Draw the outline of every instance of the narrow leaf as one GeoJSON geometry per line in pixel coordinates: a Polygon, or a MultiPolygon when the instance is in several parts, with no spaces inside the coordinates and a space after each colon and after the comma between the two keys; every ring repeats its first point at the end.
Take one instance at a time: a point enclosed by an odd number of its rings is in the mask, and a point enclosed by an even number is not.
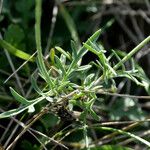
{"type": "Polygon", "coordinates": [[[55,58],[58,69],[60,69],[62,72],[64,76],[66,73],[64,66],[63,66],[61,61],[60,60],[56,55],[55,58]]]}
{"type": "Polygon", "coordinates": [[[86,65],[78,67],[79,68],[75,70],[77,71],[84,71],[89,69],[93,66],[89,65],[86,65]]]}
{"type": "Polygon", "coordinates": [[[34,110],[33,107],[34,105],[40,102],[44,99],[45,99],[45,97],[42,97],[35,99],[30,102],[32,103],[29,103],[19,108],[10,110],[2,113],[0,115],[0,119],[5,118],[11,117],[21,113],[22,112],[28,109],[29,111],[30,112],[34,110]]]}
{"type": "Polygon", "coordinates": [[[56,46],[55,49],[59,51],[59,52],[63,54],[70,60],[71,60],[71,56],[66,52],[65,53],[65,49],[64,51],[61,47],[56,46]]]}
{"type": "MultiPolygon", "coordinates": [[[[83,45],[77,54],[77,57],[74,59],[70,65],[69,70],[68,68],[67,75],[69,76],[71,71],[78,63],[78,61],[80,61],[84,55],[88,52],[83,45]]],[[[89,44],[89,41],[90,40],[92,42],[96,41],[98,38],[101,32],[101,30],[96,31],[90,38],[88,38],[90,39],[88,40],[84,43],[89,44]]],[[[67,79],[67,76],[66,77],[67,79]]]]}
{"type": "Polygon", "coordinates": [[[42,75],[42,77],[43,75],[45,79],[50,88],[53,88],[54,86],[53,82],[50,76],[49,75],[44,63],[42,58],[40,57],[38,57],[38,61],[37,59],[38,63],[39,67],[38,67],[42,75]]]}
{"type": "Polygon", "coordinates": [[[5,118],[11,117],[16,115],[19,114],[29,108],[26,107],[28,106],[25,106],[15,109],[10,110],[0,114],[0,119],[5,118]]]}
{"type": "Polygon", "coordinates": [[[55,50],[53,47],[50,51],[50,59],[53,66],[54,63],[55,50]]]}
{"type": "Polygon", "coordinates": [[[76,58],[77,56],[77,46],[75,42],[71,40],[71,44],[72,54],[73,58],[76,58]]]}
{"type": "Polygon", "coordinates": [[[53,88],[54,86],[54,85],[49,75],[45,66],[42,53],[41,40],[41,32],[40,28],[41,20],[41,14],[42,10],[41,9],[42,1],[40,0],[36,0],[35,16],[36,16],[35,31],[35,35],[36,43],[38,54],[37,58],[39,69],[41,73],[42,77],[43,75],[45,79],[50,88],[53,88]]]}
{"type": "Polygon", "coordinates": [[[16,48],[10,44],[5,41],[1,39],[0,40],[0,46],[5,49],[10,53],[13,54],[13,55],[18,57],[19,58],[24,59],[22,60],[27,60],[33,62],[35,61],[35,58],[34,57],[30,57],[32,56],[16,48]]]}
{"type": "Polygon", "coordinates": [[[10,87],[10,89],[11,93],[16,100],[23,104],[30,104],[31,102],[27,100],[16,92],[13,88],[10,87]]]}
{"type": "Polygon", "coordinates": [[[93,111],[95,110],[90,109],[90,113],[91,115],[95,120],[100,121],[100,117],[93,111]]]}
{"type": "Polygon", "coordinates": [[[78,34],[76,26],[73,19],[72,18],[66,9],[61,3],[59,9],[60,7],[59,11],[60,9],[60,13],[65,21],[68,28],[71,34],[72,39],[77,43],[77,46],[78,44],[80,48],[81,43],[80,45],[80,40],[78,34]]]}
{"type": "Polygon", "coordinates": [[[41,95],[42,95],[42,91],[39,89],[35,79],[32,74],[31,78],[31,82],[32,86],[37,93],[41,95]]]}
{"type": "Polygon", "coordinates": [[[99,52],[94,49],[89,45],[85,43],[83,43],[84,47],[90,51],[98,56],[99,54],[99,52]]]}

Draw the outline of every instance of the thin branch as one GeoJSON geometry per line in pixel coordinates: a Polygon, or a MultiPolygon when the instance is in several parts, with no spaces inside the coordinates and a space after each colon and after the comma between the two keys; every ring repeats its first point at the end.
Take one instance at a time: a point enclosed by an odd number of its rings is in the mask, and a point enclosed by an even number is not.
{"type": "MultiPolygon", "coordinates": [[[[125,145],[130,143],[134,141],[134,139],[132,138],[128,138],[130,139],[125,140],[122,142],[118,143],[118,145],[125,145]]],[[[136,134],[140,137],[143,137],[149,135],[150,135],[150,130],[148,130],[139,134],[136,134]]]]}
{"type": "Polygon", "coordinates": [[[31,126],[45,114],[49,112],[50,109],[51,111],[53,107],[58,105],[59,102],[60,104],[60,102],[68,100],[68,99],[78,92],[78,90],[76,90],[72,92],[67,95],[64,96],[59,99],[58,100],[57,102],[52,105],[50,103],[46,106],[37,114],[33,116],[33,118],[28,121],[25,127],[18,135],[13,141],[6,149],[7,150],[9,150],[19,139],[31,126]]]}
{"type": "Polygon", "coordinates": [[[35,52],[30,56],[28,60],[26,60],[23,64],[18,67],[19,68],[15,70],[4,82],[5,83],[14,75],[26,64],[28,63],[30,59],[34,57],[36,55],[37,51],[35,52]]]}

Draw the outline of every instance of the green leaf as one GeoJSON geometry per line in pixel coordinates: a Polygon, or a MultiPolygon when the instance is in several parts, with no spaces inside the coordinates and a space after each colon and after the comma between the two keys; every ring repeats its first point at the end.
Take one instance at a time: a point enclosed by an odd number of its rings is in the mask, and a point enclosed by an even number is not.
{"type": "Polygon", "coordinates": [[[30,105],[28,108],[28,113],[33,113],[35,110],[34,105],[30,105]]]}
{"type": "MultiPolygon", "coordinates": [[[[34,1],[30,0],[23,0],[21,1],[17,1],[15,2],[16,8],[19,13],[24,13],[22,14],[27,15],[27,13],[31,10],[29,9],[33,8],[34,4],[34,1]]],[[[31,15],[31,14],[30,13],[30,15],[31,15]]]]}
{"type": "Polygon", "coordinates": [[[147,44],[150,42],[150,36],[149,36],[146,38],[138,45],[132,50],[119,62],[113,67],[115,70],[119,68],[121,66],[123,66],[121,65],[127,61],[127,60],[131,59],[132,56],[140,50],[147,44]]]}
{"type": "Polygon", "coordinates": [[[64,51],[61,47],[56,46],[55,49],[59,51],[59,52],[63,54],[70,60],[71,60],[71,56],[66,52],[65,53],[65,49],[64,51]]]}
{"type": "Polygon", "coordinates": [[[45,80],[51,89],[55,88],[54,87],[54,84],[51,77],[49,76],[48,72],[44,63],[42,52],[41,41],[41,31],[40,27],[41,21],[41,14],[42,12],[41,8],[42,2],[41,0],[36,0],[35,16],[36,20],[35,27],[35,33],[36,45],[38,54],[37,57],[37,62],[38,68],[42,76],[45,80]]]}
{"type": "Polygon", "coordinates": [[[31,82],[32,86],[37,93],[41,95],[42,95],[42,92],[39,88],[34,77],[33,76],[32,74],[31,77],[31,82]]]}
{"type": "Polygon", "coordinates": [[[21,113],[22,112],[28,109],[28,112],[33,112],[34,108],[33,107],[34,105],[40,102],[44,99],[45,99],[45,97],[41,97],[33,100],[31,100],[31,103],[26,104],[23,106],[19,108],[10,110],[2,113],[0,115],[0,119],[5,118],[11,117],[21,113]]]}
{"type": "MultiPolygon", "coordinates": [[[[36,81],[33,76],[31,76],[31,80],[32,86],[37,93],[42,96],[45,97],[46,100],[50,102],[51,102],[54,100],[50,97],[50,91],[46,92],[48,93],[43,93],[39,88],[36,82],[36,81]],[[49,96],[47,96],[48,94],[49,96]]],[[[32,109],[32,108],[31,107],[31,109],[32,109]]]]}
{"type": "Polygon", "coordinates": [[[16,100],[23,104],[29,104],[33,102],[27,100],[16,92],[13,88],[10,87],[10,89],[11,93],[16,100]]]}
{"type": "Polygon", "coordinates": [[[85,43],[83,43],[84,47],[93,53],[98,56],[99,54],[99,52],[91,47],[91,46],[85,43]]]}
{"type": "Polygon", "coordinates": [[[66,56],[62,54],[61,54],[60,58],[59,58],[63,66],[66,66],[66,56]]]}
{"type": "MultiPolygon", "coordinates": [[[[116,51],[112,50],[113,54],[114,54],[118,61],[119,63],[121,60],[121,59],[119,55],[117,54],[120,52],[122,54],[119,50],[118,53],[116,51]]],[[[125,67],[123,63],[121,63],[122,70],[125,70],[125,67]]],[[[124,53],[123,52],[123,54],[124,54],[124,53]]]]}
{"type": "MultiPolygon", "coordinates": [[[[86,50],[84,46],[83,45],[77,54],[77,57],[74,59],[70,65],[69,70],[68,68],[66,79],[68,75],[69,76],[72,70],[78,63],[82,58],[88,51],[86,50]]],[[[101,32],[101,30],[96,31],[85,43],[88,44],[89,44],[89,40],[92,42],[96,41],[98,38],[101,32]]]]}
{"type": "Polygon", "coordinates": [[[72,57],[75,58],[77,57],[77,50],[78,48],[75,42],[71,40],[71,45],[72,53],[72,57]]]}
{"type": "Polygon", "coordinates": [[[46,114],[43,116],[42,117],[40,120],[44,126],[47,131],[48,131],[50,127],[55,127],[55,126],[59,120],[58,117],[54,116],[56,115],[50,114],[46,114]]]}
{"type": "Polygon", "coordinates": [[[66,75],[66,72],[64,67],[62,63],[58,57],[56,55],[55,57],[56,62],[58,69],[60,69],[61,70],[63,75],[66,75]]]}
{"type": "MultiPolygon", "coordinates": [[[[137,84],[137,85],[144,86],[142,82],[138,81],[138,78],[137,80],[138,77],[136,79],[136,75],[134,78],[134,72],[133,74],[131,70],[131,72],[123,71],[117,71],[117,77],[124,77],[128,78],[137,84]]],[[[136,72],[136,74],[137,74],[137,73],[136,72]]]]}
{"type": "Polygon", "coordinates": [[[22,59],[32,61],[30,62],[34,62],[34,58],[31,58],[31,55],[28,54],[18,49],[17,49],[10,44],[5,41],[0,39],[0,46],[5,49],[10,53],[22,59]]]}
{"type": "Polygon", "coordinates": [[[90,109],[89,111],[91,116],[95,119],[95,120],[100,121],[100,117],[95,113],[93,109],[90,109]]]}
{"type": "Polygon", "coordinates": [[[117,74],[115,70],[109,65],[111,64],[106,63],[106,65],[111,73],[116,76],[117,76],[117,74]]]}
{"type": "Polygon", "coordinates": [[[84,81],[84,85],[88,85],[91,84],[92,80],[95,75],[93,72],[92,74],[90,74],[86,77],[84,81]]]}
{"type": "MultiPolygon", "coordinates": [[[[82,108],[84,107],[83,103],[80,101],[72,99],[71,101],[70,99],[70,103],[74,105],[74,106],[78,106],[82,108]]],[[[78,98],[78,96],[73,96],[76,98],[78,98]]]]}
{"type": "Polygon", "coordinates": [[[55,62],[54,61],[55,53],[55,49],[53,47],[50,51],[50,59],[52,63],[53,66],[55,62]]]}
{"type": "Polygon", "coordinates": [[[85,66],[81,66],[76,69],[76,71],[80,71],[78,72],[83,71],[90,69],[92,66],[90,65],[83,65],[85,66]]]}
{"type": "Polygon", "coordinates": [[[108,107],[110,119],[113,120],[117,120],[121,119],[125,117],[125,118],[129,118],[131,120],[140,120],[144,119],[144,115],[145,115],[141,108],[137,106],[139,105],[135,102],[136,101],[130,98],[117,98],[119,99],[115,102],[113,104],[109,109],[108,107]]]}
{"type": "Polygon", "coordinates": [[[28,106],[25,105],[25,106],[15,109],[10,110],[0,114],[0,119],[5,118],[11,117],[16,115],[19,114],[29,108],[28,107],[28,106]]]}
{"type": "Polygon", "coordinates": [[[79,47],[80,47],[80,41],[77,30],[76,26],[73,19],[72,18],[65,7],[61,4],[59,5],[60,7],[59,6],[60,13],[65,21],[68,28],[71,34],[72,39],[76,42],[79,47]]]}
{"type": "Polygon", "coordinates": [[[37,62],[38,68],[44,80],[46,81],[50,88],[53,88],[54,86],[54,84],[51,77],[50,77],[48,72],[43,61],[43,58],[42,57],[38,57],[37,60],[37,62]]]}
{"type": "Polygon", "coordinates": [[[39,150],[39,149],[38,145],[33,145],[32,141],[27,140],[23,139],[21,142],[20,147],[20,149],[25,150],[39,150]]]}

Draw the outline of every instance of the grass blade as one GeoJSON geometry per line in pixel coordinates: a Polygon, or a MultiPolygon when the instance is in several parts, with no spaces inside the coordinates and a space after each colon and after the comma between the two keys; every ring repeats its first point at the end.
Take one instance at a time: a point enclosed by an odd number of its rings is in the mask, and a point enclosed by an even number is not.
{"type": "Polygon", "coordinates": [[[35,61],[35,59],[33,56],[31,59],[31,55],[28,54],[16,48],[10,44],[8,43],[4,40],[0,39],[0,46],[7,50],[7,51],[15,56],[24,60],[27,60],[33,62],[35,61]]]}
{"type": "Polygon", "coordinates": [[[115,70],[119,68],[122,64],[128,60],[136,53],[140,50],[142,49],[140,48],[143,48],[149,41],[150,43],[150,36],[149,36],[145,39],[131,51],[118,63],[114,66],[114,68],[115,70]]]}
{"type": "Polygon", "coordinates": [[[76,42],[79,47],[81,46],[81,45],[78,34],[75,24],[72,18],[66,9],[62,4],[59,4],[60,8],[59,6],[60,13],[65,21],[68,28],[71,34],[72,39],[76,42]]]}
{"type": "Polygon", "coordinates": [[[150,146],[150,142],[149,142],[144,139],[129,132],[128,132],[118,129],[107,127],[97,127],[100,129],[110,131],[115,132],[126,135],[135,139],[148,146],[149,148],[150,146]]]}

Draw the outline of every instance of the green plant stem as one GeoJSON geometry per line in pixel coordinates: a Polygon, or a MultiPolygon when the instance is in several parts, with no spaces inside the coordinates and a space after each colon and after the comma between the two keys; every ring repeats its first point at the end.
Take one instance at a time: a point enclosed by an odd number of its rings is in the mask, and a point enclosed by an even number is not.
{"type": "Polygon", "coordinates": [[[120,66],[128,60],[136,53],[140,50],[142,49],[140,48],[143,48],[150,40],[150,36],[149,36],[145,39],[138,45],[130,52],[128,53],[130,54],[128,54],[118,63],[112,68],[116,70],[120,67],[120,66]]]}
{"type": "Polygon", "coordinates": [[[38,55],[41,55],[42,54],[41,41],[41,32],[40,28],[41,16],[41,5],[42,1],[40,0],[36,0],[35,16],[36,17],[35,30],[36,44],[38,52],[38,55]]]}
{"type": "Polygon", "coordinates": [[[49,87],[53,89],[54,88],[54,84],[52,82],[51,78],[50,78],[45,66],[42,53],[41,40],[41,31],[40,27],[41,21],[41,14],[42,10],[41,9],[42,1],[40,0],[36,0],[35,16],[36,17],[35,30],[35,35],[37,50],[37,55],[38,53],[37,57],[38,59],[39,69],[40,69],[42,74],[43,74],[45,78],[47,83],[48,83],[49,87]]]}
{"type": "Polygon", "coordinates": [[[48,110],[47,107],[46,108],[42,108],[44,109],[33,117],[33,121],[31,118],[31,120],[24,128],[21,132],[19,135],[18,133],[18,135],[14,140],[6,149],[7,150],[9,150],[18,140],[31,126],[45,114],[46,114],[48,110]]]}

